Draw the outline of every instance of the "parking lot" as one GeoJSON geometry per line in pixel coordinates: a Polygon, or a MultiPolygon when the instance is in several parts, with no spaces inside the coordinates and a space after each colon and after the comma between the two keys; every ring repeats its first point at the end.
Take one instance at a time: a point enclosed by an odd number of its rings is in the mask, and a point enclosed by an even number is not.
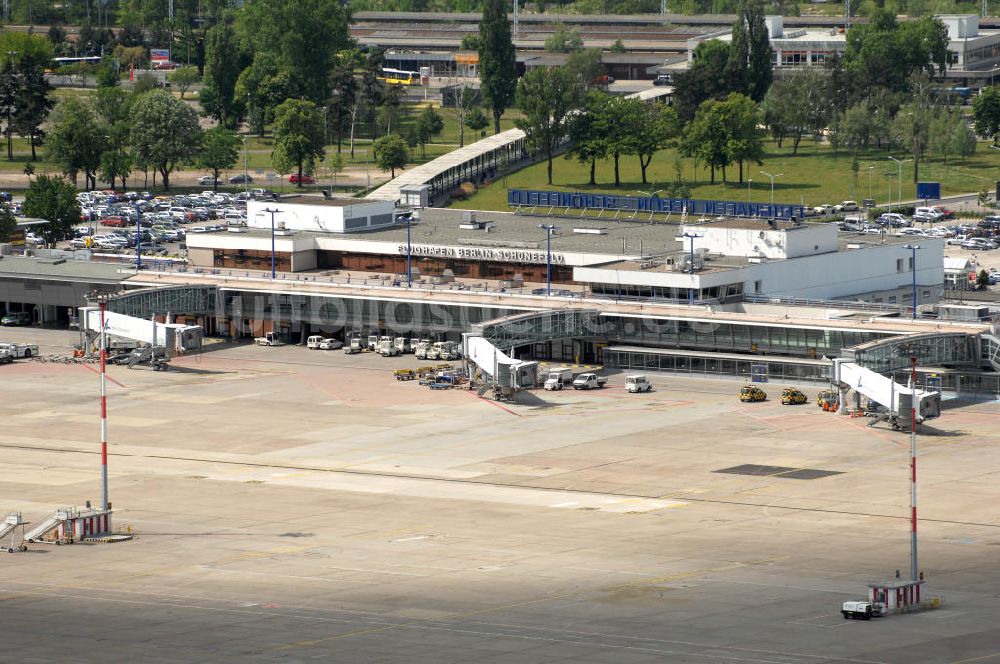
{"type": "MultiPolygon", "coordinates": [[[[0,660],[43,661],[634,662],[954,662],[998,656],[1000,518],[996,509],[1000,433],[997,404],[968,404],[949,410],[920,436],[921,566],[927,576],[926,594],[945,597],[943,609],[865,623],[840,619],[840,602],[864,596],[866,583],[908,569],[908,437],[816,409],[816,386],[802,386],[811,402],[795,407],[777,403],[782,385],[766,385],[768,402],[740,404],[738,382],[653,374],[651,393],[627,394],[619,373],[600,391],[530,392],[513,404],[487,401],[466,390],[436,390],[392,378],[392,369],[424,363],[412,358],[212,343],[203,354],[177,359],[166,373],[112,366],[109,387],[110,493],[118,528],[134,531],[137,539],[122,544],[34,545],[24,554],[4,554],[0,610],[6,634],[0,660]]],[[[94,367],[21,361],[0,367],[2,465],[0,507],[37,521],[56,507],[100,500],[98,378],[94,367]]],[[[67,354],[75,333],[3,327],[0,340],[38,343],[42,354],[67,354]]]]}

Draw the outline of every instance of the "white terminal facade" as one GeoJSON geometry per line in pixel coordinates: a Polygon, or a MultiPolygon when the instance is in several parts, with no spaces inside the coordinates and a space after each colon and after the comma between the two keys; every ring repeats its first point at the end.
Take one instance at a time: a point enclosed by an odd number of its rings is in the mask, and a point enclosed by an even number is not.
{"type": "MultiPolygon", "coordinates": [[[[846,34],[843,28],[822,29],[784,28],[783,16],[766,16],[765,21],[774,55],[775,67],[822,66],[825,60],[834,55],[842,55],[846,49],[846,34]]],[[[949,77],[961,76],[966,72],[973,74],[988,75],[993,65],[1000,63],[1000,30],[980,30],[978,17],[974,14],[936,15],[947,28],[949,41],[948,48],[950,56],[949,77]]],[[[732,38],[732,32],[716,32],[688,41],[688,61],[691,62],[694,48],[703,41],[714,39],[729,42],[732,38]]]]}
{"type": "Polygon", "coordinates": [[[269,270],[272,244],[271,215],[263,209],[275,210],[274,256],[279,271],[390,275],[405,283],[408,251],[414,282],[439,276],[460,280],[494,280],[543,284],[550,266],[553,286],[566,285],[608,298],[729,302],[743,299],[745,295],[820,300],[846,299],[905,306],[911,303],[912,281],[916,275],[918,305],[936,302],[942,295],[944,280],[942,239],[844,234],[832,223],[772,224],[762,220],[720,219],[689,223],[550,218],[491,212],[468,213],[458,210],[426,209],[410,224],[408,245],[406,221],[393,219],[392,202],[362,199],[334,200],[299,195],[269,203],[251,203],[246,231],[188,235],[189,260],[197,267],[269,270]],[[542,224],[556,225],[549,253],[542,224]],[[906,240],[919,239],[915,266],[906,240]],[[683,236],[693,236],[694,270],[691,265],[691,240],[683,236]]]}

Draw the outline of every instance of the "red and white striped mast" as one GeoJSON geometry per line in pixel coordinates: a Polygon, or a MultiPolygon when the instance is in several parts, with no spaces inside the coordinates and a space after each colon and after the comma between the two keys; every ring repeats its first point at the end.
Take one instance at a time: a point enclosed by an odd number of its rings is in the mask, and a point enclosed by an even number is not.
{"type": "Polygon", "coordinates": [[[100,386],[101,394],[100,401],[101,423],[101,452],[102,474],[102,509],[106,511],[109,507],[108,486],[108,478],[107,427],[107,399],[106,376],[106,357],[107,343],[105,317],[105,311],[106,303],[104,298],[100,298],[99,302],[100,310],[100,386]]]}

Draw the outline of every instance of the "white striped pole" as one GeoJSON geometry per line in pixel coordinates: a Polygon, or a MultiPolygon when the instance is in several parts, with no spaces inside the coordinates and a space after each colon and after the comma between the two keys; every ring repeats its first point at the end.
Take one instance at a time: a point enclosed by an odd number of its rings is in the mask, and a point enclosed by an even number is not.
{"type": "Polygon", "coordinates": [[[108,487],[107,452],[107,413],[106,398],[107,394],[106,385],[106,348],[105,303],[102,299],[100,306],[101,321],[100,348],[101,402],[100,406],[101,414],[101,451],[102,473],[102,506],[105,511],[109,509],[108,487]]]}

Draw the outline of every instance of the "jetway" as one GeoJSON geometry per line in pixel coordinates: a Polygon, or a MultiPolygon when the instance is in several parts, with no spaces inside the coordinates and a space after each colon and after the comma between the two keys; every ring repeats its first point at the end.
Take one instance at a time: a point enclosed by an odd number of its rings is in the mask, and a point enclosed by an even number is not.
{"type": "Polygon", "coordinates": [[[464,333],[463,338],[463,353],[466,359],[473,363],[479,372],[489,376],[498,391],[509,396],[520,390],[537,386],[538,380],[538,362],[518,360],[508,356],[486,339],[476,333],[464,333]]]}
{"type": "MultiPolygon", "coordinates": [[[[128,339],[142,344],[165,349],[168,357],[202,349],[203,328],[196,326],[158,322],[117,313],[106,310],[104,314],[105,330],[109,336],[128,339]]],[[[92,337],[101,333],[101,310],[97,307],[80,307],[81,332],[92,337]]]]}
{"type": "Polygon", "coordinates": [[[847,390],[852,389],[885,408],[887,417],[895,429],[909,429],[911,418],[911,410],[916,402],[916,421],[921,422],[938,417],[940,413],[940,393],[922,390],[901,385],[881,374],[865,368],[845,359],[833,359],[833,380],[839,385],[841,410],[845,409],[847,390]]]}

